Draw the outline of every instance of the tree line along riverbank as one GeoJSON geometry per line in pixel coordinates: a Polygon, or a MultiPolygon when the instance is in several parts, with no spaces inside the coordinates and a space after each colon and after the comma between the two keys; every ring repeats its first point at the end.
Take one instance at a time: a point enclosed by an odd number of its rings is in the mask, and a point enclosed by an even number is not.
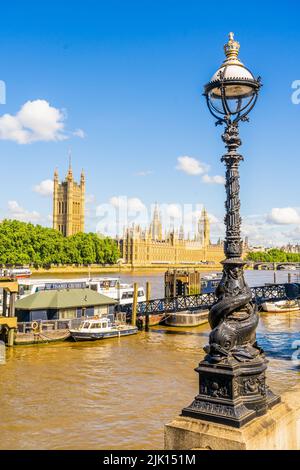
{"type": "Polygon", "coordinates": [[[275,248],[264,251],[250,252],[247,256],[247,260],[255,262],[296,262],[294,263],[300,262],[300,253],[292,253],[286,252],[280,249],[275,248]]]}
{"type": "Polygon", "coordinates": [[[36,268],[62,264],[63,265],[88,265],[92,264],[107,265],[112,265],[116,263],[120,255],[116,241],[108,237],[101,237],[94,233],[78,233],[69,237],[64,237],[61,233],[54,229],[15,220],[3,220],[0,224],[0,264],[5,265],[25,265],[29,264],[36,268]]]}

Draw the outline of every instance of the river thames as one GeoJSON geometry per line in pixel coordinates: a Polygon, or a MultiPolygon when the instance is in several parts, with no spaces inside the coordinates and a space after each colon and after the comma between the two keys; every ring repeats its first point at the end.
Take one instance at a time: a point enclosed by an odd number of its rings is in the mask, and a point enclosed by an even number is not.
{"type": "MultiPolygon", "coordinates": [[[[135,336],[90,343],[60,343],[49,345],[8,348],[6,365],[0,365],[1,377],[0,392],[1,400],[0,449],[163,449],[163,425],[171,421],[197,394],[198,378],[193,369],[204,356],[202,348],[208,341],[209,328],[208,324],[196,328],[184,329],[158,326],[147,332],[140,332],[135,336]]],[[[295,351],[295,341],[300,341],[300,312],[276,314],[261,314],[257,335],[259,343],[264,349],[269,360],[268,383],[275,392],[280,393],[295,384],[300,378],[300,365],[290,359],[295,351]]],[[[148,275],[121,275],[122,280],[132,282],[136,280],[143,286],[150,279],[152,286],[152,297],[163,297],[163,274],[148,275]]],[[[251,286],[272,282],[274,277],[273,271],[246,271],[246,277],[251,286]]],[[[277,272],[277,282],[287,282],[287,272],[277,272]]],[[[296,280],[298,273],[292,272],[292,280],[296,280]]]]}

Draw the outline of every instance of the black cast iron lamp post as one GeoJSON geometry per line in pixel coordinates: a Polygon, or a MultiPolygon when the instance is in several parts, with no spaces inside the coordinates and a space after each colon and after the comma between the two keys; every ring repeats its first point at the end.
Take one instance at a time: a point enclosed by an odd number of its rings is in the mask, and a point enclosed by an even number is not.
{"type": "Polygon", "coordinates": [[[228,42],[224,47],[226,59],[207,85],[205,86],[204,93],[210,111],[217,120],[215,124],[226,125],[222,138],[227,150],[221,159],[226,165],[226,213],[225,218],[226,234],[224,248],[226,258],[223,262],[223,277],[215,292],[216,300],[209,313],[209,322],[212,329],[209,338],[209,345],[204,348],[206,355],[196,370],[199,374],[199,393],[191,405],[181,411],[183,415],[204,420],[213,421],[237,427],[242,426],[257,416],[265,414],[268,409],[280,401],[280,397],[273,394],[266,384],[265,371],[267,367],[267,361],[262,350],[256,342],[256,330],[258,323],[257,309],[252,299],[251,291],[246,283],[243,270],[245,263],[242,257],[241,223],[239,189],[239,164],[244,158],[236,151],[241,144],[238,127],[239,121],[249,121],[247,116],[256,103],[260,86],[260,79],[255,79],[251,72],[242,64],[238,57],[240,45],[234,39],[234,35],[230,32],[228,42]]]}

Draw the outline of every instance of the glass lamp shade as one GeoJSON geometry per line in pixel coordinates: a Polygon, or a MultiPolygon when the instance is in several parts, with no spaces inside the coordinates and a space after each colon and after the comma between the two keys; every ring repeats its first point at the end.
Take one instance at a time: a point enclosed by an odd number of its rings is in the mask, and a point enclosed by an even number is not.
{"type": "Polygon", "coordinates": [[[254,78],[250,71],[240,63],[241,64],[224,65],[214,74],[210,82],[205,87],[205,94],[208,100],[208,104],[214,112],[223,116],[236,115],[246,112],[248,107],[249,107],[256,96],[260,84],[254,78]]]}

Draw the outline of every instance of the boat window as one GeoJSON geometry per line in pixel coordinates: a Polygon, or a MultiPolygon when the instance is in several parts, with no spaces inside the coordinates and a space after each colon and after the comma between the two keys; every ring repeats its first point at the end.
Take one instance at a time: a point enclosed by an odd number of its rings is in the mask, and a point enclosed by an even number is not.
{"type": "Polygon", "coordinates": [[[102,328],[107,328],[107,322],[103,322],[105,323],[102,323],[102,328]]]}
{"type": "Polygon", "coordinates": [[[89,328],[89,322],[84,322],[83,324],[83,328],[89,328]]]}
{"type": "Polygon", "coordinates": [[[47,314],[47,310],[36,310],[34,311],[30,311],[30,321],[45,320],[47,320],[48,319],[47,314]]]}
{"type": "Polygon", "coordinates": [[[102,281],[100,284],[101,288],[106,289],[108,289],[110,286],[110,282],[108,281],[102,281]]]}
{"type": "Polygon", "coordinates": [[[25,286],[21,285],[19,287],[19,295],[24,295],[25,291],[25,286]]]}
{"type": "Polygon", "coordinates": [[[101,328],[101,324],[99,323],[92,323],[91,326],[91,328],[101,328]]]}
{"type": "Polygon", "coordinates": [[[98,292],[97,291],[97,284],[91,284],[90,286],[91,290],[98,292]]]}
{"type": "Polygon", "coordinates": [[[144,292],[142,289],[138,291],[138,296],[140,297],[144,296],[144,292]]]}

